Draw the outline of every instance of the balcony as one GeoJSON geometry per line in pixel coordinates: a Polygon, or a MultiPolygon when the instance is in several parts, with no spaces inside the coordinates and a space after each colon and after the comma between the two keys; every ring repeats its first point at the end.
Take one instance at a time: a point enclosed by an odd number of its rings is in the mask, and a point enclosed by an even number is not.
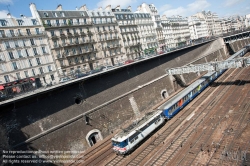
{"type": "Polygon", "coordinates": [[[46,33],[41,31],[40,32],[32,31],[28,33],[24,32],[20,33],[16,32],[14,33],[10,33],[0,34],[0,38],[6,39],[10,38],[14,39],[12,38],[17,38],[26,37],[24,38],[38,36],[42,36],[46,35],[46,33]]]}
{"type": "Polygon", "coordinates": [[[96,21],[92,23],[95,24],[116,24],[118,22],[114,21],[106,21],[108,22],[104,21],[96,21]]]}
{"type": "Polygon", "coordinates": [[[93,24],[90,22],[74,22],[72,23],[62,23],[48,24],[44,24],[44,26],[46,29],[53,28],[63,27],[78,26],[85,26],[83,25],[89,26],[93,24]]]}
{"type": "Polygon", "coordinates": [[[65,58],[65,56],[64,55],[60,55],[60,54],[56,56],[58,60],[59,59],[65,58]]]}

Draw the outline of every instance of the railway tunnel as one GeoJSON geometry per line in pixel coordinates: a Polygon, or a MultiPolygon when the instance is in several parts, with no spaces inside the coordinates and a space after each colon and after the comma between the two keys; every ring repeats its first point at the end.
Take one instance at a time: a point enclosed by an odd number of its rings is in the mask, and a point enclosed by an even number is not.
{"type": "MultiPolygon", "coordinates": [[[[84,151],[96,143],[130,122],[137,116],[142,114],[167,97],[180,89],[182,85],[174,77],[166,75],[165,69],[190,64],[204,63],[218,59],[225,59],[229,56],[225,44],[221,38],[216,40],[168,53],[118,68],[108,72],[98,74],[53,87],[33,93],[28,96],[1,102],[0,108],[1,112],[0,121],[0,128],[3,138],[6,138],[6,147],[25,150],[30,149],[51,150],[79,150],[84,151]]],[[[190,74],[183,74],[180,78],[188,85],[203,73],[192,73],[190,74]]],[[[244,39],[243,42],[249,45],[249,39],[244,39]]],[[[239,45],[237,40],[233,45],[239,45]]]]}

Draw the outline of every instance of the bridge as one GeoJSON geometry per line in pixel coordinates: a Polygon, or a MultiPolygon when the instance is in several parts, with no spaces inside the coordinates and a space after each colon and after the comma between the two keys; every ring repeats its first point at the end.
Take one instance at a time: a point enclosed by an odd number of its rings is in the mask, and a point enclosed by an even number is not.
{"type": "Polygon", "coordinates": [[[241,58],[233,59],[222,61],[213,62],[201,64],[192,65],[180,67],[176,68],[166,69],[166,71],[169,75],[173,75],[189,73],[193,73],[205,71],[217,71],[225,69],[234,68],[239,68],[246,67],[250,66],[250,58],[248,57],[244,58],[241,58]]]}

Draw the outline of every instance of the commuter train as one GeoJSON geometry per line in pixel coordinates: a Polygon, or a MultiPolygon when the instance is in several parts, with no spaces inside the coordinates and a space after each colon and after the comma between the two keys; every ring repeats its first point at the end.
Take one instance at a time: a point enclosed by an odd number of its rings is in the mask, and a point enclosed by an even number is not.
{"type": "MultiPolygon", "coordinates": [[[[125,154],[129,153],[137,147],[141,141],[151,134],[154,130],[164,123],[165,119],[169,120],[177,114],[184,107],[191,101],[200,93],[212,82],[220,76],[225,70],[221,70],[214,72],[209,72],[197,80],[179,93],[170,99],[162,105],[156,110],[154,110],[146,115],[138,121],[114,136],[111,140],[112,140],[113,150],[118,154],[125,154]]],[[[234,58],[243,56],[249,49],[250,45],[249,45],[232,55],[228,60],[234,58]]]]}

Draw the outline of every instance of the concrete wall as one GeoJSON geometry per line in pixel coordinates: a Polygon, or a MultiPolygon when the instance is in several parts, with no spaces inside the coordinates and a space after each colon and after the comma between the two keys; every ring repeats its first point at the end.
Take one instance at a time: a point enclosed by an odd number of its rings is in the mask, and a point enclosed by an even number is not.
{"type": "MultiPolygon", "coordinates": [[[[221,39],[215,41],[160,56],[137,63],[132,64],[113,71],[95,76],[87,79],[83,79],[73,83],[53,89],[53,90],[37,94],[27,98],[0,106],[1,113],[0,124],[4,131],[2,131],[8,139],[10,146],[20,149],[62,150],[86,150],[89,146],[85,136],[94,129],[100,130],[102,137],[106,137],[115,130],[122,127],[133,119],[139,112],[141,116],[150,108],[163,100],[161,93],[165,90],[169,96],[181,88],[178,82],[172,77],[167,76],[165,70],[167,68],[177,67],[185,65],[189,63],[204,63],[209,61],[225,59],[227,56],[221,39]],[[137,104],[138,111],[132,108],[130,100],[137,104]],[[85,124],[85,113],[88,113],[89,125],[85,124]],[[76,99],[82,99],[79,105],[75,103],[76,99]],[[27,143],[23,144],[24,140],[27,143]],[[143,86],[145,84],[149,85],[143,86]]],[[[199,75],[191,73],[181,76],[185,83],[188,84],[196,79],[199,75]]]]}
{"type": "Polygon", "coordinates": [[[247,39],[238,40],[231,43],[229,45],[234,52],[236,52],[243,48],[245,46],[249,44],[250,44],[250,38],[245,38],[247,39]]]}

